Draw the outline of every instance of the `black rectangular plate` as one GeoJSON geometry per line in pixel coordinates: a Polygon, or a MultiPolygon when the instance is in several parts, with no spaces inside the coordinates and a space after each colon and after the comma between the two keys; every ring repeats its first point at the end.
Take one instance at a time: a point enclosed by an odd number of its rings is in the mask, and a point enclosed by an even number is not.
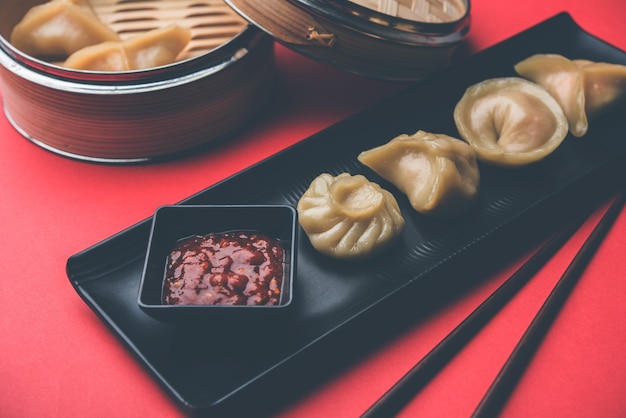
{"type": "Polygon", "coordinates": [[[300,233],[293,316],[282,326],[243,332],[223,324],[218,327],[173,326],[148,317],[137,305],[137,295],[150,227],[148,219],[68,259],[66,272],[77,292],[180,405],[190,413],[214,412],[248,402],[254,394],[273,391],[273,385],[296,379],[313,362],[323,359],[327,367],[329,355],[358,349],[352,343],[335,338],[350,332],[350,326],[367,317],[372,342],[380,338],[387,322],[396,320],[384,312],[397,312],[397,306],[410,306],[410,301],[435,290],[434,277],[444,280],[444,270],[477,259],[477,265],[488,264],[494,252],[514,248],[513,242],[531,236],[546,236],[581,207],[592,201],[597,193],[624,179],[621,167],[626,155],[626,118],[609,114],[593,122],[587,135],[581,138],[568,137],[558,150],[538,165],[513,171],[481,166],[481,188],[477,204],[467,214],[454,220],[436,221],[415,213],[404,196],[357,161],[359,152],[384,143],[398,135],[422,130],[458,136],[451,113],[467,86],[491,77],[514,76],[513,64],[535,53],[558,53],[568,57],[626,64],[626,54],[580,29],[567,13],[561,13],[518,35],[476,55],[435,78],[415,85],[398,95],[298,143],[280,153],[193,196],[179,204],[286,204],[295,206],[313,178],[324,172],[362,174],[396,194],[407,225],[399,242],[380,256],[359,263],[334,261],[314,252],[304,233],[300,233]]]}

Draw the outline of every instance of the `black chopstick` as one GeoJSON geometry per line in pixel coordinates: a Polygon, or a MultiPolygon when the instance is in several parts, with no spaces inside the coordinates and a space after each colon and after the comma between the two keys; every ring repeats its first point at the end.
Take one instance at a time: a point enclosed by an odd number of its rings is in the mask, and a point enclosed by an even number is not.
{"type": "Polygon", "coordinates": [[[563,274],[538,312],[477,407],[472,416],[476,418],[497,416],[504,406],[518,381],[556,316],[604,238],[624,206],[626,191],[621,191],[584,243],[563,274]]]}
{"type": "Polygon", "coordinates": [[[530,258],[467,317],[456,327],[369,408],[362,416],[363,418],[388,417],[396,414],[472,339],[486,324],[541,268],[560,249],[587,218],[587,213],[583,217],[577,219],[562,231],[556,234],[550,239],[530,258]]]}

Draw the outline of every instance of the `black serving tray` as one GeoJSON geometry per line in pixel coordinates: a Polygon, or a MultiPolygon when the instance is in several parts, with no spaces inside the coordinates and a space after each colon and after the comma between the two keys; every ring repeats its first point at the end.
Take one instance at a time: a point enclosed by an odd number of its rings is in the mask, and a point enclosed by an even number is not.
{"type": "Polygon", "coordinates": [[[404,196],[357,161],[358,153],[386,142],[399,134],[421,130],[458,136],[452,117],[455,104],[468,86],[487,78],[514,75],[513,64],[535,53],[558,53],[568,57],[626,64],[626,54],[580,29],[567,13],[562,13],[510,39],[473,56],[438,77],[417,84],[398,95],[310,137],[252,167],[194,195],[179,204],[296,204],[310,183],[321,172],[363,174],[395,194],[407,224],[400,241],[377,257],[359,262],[343,262],[329,259],[312,249],[305,234],[300,232],[293,314],[283,325],[243,332],[224,323],[216,329],[206,326],[202,329],[159,322],[138,309],[137,297],[150,229],[149,218],[68,259],[67,272],[72,285],[87,304],[100,317],[187,413],[228,413],[243,405],[256,408],[288,395],[280,389],[312,377],[312,369],[334,368],[332,358],[347,359],[363,345],[373,344],[385,335],[384,329],[412,309],[413,303],[433,297],[438,290],[453,292],[455,286],[467,286],[471,271],[502,258],[517,242],[534,237],[546,237],[573,214],[611,192],[613,186],[624,181],[623,161],[626,155],[626,118],[610,113],[593,122],[587,135],[581,138],[568,137],[557,151],[537,165],[516,170],[496,169],[481,165],[481,188],[477,204],[465,215],[452,220],[434,220],[415,213],[404,196]],[[362,338],[353,339],[354,330],[364,324],[362,338]]]}

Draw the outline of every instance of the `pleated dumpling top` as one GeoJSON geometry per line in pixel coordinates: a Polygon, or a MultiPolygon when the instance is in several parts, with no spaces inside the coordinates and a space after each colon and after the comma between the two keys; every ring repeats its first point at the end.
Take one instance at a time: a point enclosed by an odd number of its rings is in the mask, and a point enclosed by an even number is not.
{"type": "Polygon", "coordinates": [[[405,222],[397,202],[392,194],[361,175],[352,175],[345,173],[334,176],[324,172],[314,179],[299,201],[297,207],[299,222],[314,248],[325,254],[338,259],[351,259],[363,257],[380,251],[400,235],[404,228],[405,222]]]}
{"type": "Polygon", "coordinates": [[[359,161],[393,184],[407,196],[412,207],[421,214],[439,217],[451,217],[464,212],[474,201],[479,189],[480,175],[474,150],[464,141],[445,135],[419,131],[412,135],[401,134],[384,145],[362,152],[358,157],[359,161]]]}

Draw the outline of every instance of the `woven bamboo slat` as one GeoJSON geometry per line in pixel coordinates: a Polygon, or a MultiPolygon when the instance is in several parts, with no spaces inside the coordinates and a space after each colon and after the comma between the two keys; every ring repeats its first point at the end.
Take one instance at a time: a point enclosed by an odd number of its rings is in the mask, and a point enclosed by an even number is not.
{"type": "Polygon", "coordinates": [[[349,0],[354,3],[375,11],[399,18],[420,22],[433,23],[442,23],[454,21],[459,19],[466,13],[467,9],[466,3],[461,0],[349,0]]]}

